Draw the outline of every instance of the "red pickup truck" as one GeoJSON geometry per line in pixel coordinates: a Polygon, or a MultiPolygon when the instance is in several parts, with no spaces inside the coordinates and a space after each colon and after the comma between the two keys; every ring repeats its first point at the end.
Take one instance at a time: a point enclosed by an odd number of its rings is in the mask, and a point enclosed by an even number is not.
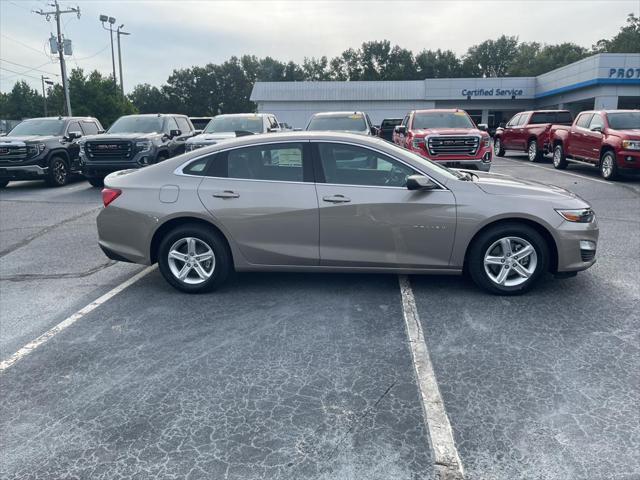
{"type": "Polygon", "coordinates": [[[506,150],[517,150],[527,153],[529,161],[534,162],[540,161],[545,154],[551,153],[551,147],[549,141],[549,135],[552,125],[571,125],[573,120],[572,114],[566,110],[540,110],[522,112],[513,116],[507,124],[498,128],[494,136],[494,155],[503,156],[506,150]]]}
{"type": "Polygon", "coordinates": [[[584,163],[598,167],[604,179],[613,180],[620,174],[640,174],[640,110],[611,110],[607,111],[589,111],[580,113],[571,127],[563,126],[552,126],[550,133],[550,141],[553,147],[553,164],[556,169],[565,169],[569,162],[584,163]]]}
{"type": "Polygon", "coordinates": [[[400,125],[396,126],[393,133],[393,142],[424,157],[449,167],[475,169],[483,171],[489,171],[492,159],[491,140],[486,125],[476,126],[465,110],[453,109],[434,109],[430,110],[415,110],[408,113],[400,125]]]}

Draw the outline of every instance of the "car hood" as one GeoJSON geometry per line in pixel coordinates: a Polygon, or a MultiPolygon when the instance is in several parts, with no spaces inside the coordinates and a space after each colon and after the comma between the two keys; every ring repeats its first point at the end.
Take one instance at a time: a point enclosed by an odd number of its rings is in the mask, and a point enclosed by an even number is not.
{"type": "Polygon", "coordinates": [[[640,129],[627,129],[625,130],[615,130],[615,133],[621,136],[623,136],[627,137],[626,139],[632,140],[636,140],[640,139],[640,129]]]}
{"type": "Polygon", "coordinates": [[[32,142],[42,142],[47,141],[56,140],[60,137],[52,136],[47,136],[32,135],[28,136],[8,136],[0,137],[0,144],[10,144],[32,142]]]}
{"type": "Polygon", "coordinates": [[[205,133],[194,136],[187,140],[187,143],[197,143],[216,142],[232,138],[236,138],[236,132],[217,132],[215,133],[205,133]]]}
{"type": "Polygon", "coordinates": [[[101,140],[104,141],[129,140],[140,140],[157,138],[163,134],[157,133],[139,133],[114,133],[110,134],[108,133],[88,136],[82,137],[82,140],[87,141],[101,140]]]}
{"type": "Polygon", "coordinates": [[[425,136],[432,135],[480,135],[483,133],[481,131],[473,128],[433,128],[431,129],[418,129],[414,131],[415,135],[425,136]]]}
{"type": "Polygon", "coordinates": [[[467,171],[475,176],[474,183],[483,191],[488,194],[494,195],[529,196],[537,196],[570,199],[580,198],[575,194],[563,188],[534,181],[511,177],[507,175],[474,171],[467,171]]]}

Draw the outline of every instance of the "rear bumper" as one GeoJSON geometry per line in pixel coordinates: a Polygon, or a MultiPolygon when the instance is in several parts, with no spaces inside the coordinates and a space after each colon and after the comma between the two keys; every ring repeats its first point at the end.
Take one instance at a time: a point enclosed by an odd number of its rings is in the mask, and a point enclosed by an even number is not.
{"type": "Polygon", "coordinates": [[[5,180],[25,180],[42,178],[48,175],[49,167],[42,167],[38,165],[24,165],[22,166],[0,166],[0,179],[5,180]]]}

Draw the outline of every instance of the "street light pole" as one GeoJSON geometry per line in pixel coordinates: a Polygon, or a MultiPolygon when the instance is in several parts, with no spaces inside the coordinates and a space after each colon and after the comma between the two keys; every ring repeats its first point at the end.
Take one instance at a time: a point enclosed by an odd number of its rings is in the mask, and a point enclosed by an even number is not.
{"type": "Polygon", "coordinates": [[[117,86],[117,82],[115,62],[115,57],[113,37],[113,26],[117,20],[113,17],[110,17],[106,15],[100,15],[99,18],[101,22],[104,29],[110,32],[111,51],[112,57],[112,61],[113,77],[114,85],[117,86]],[[108,22],[109,27],[107,28],[103,23],[108,22]]]}
{"type": "Polygon", "coordinates": [[[121,94],[124,98],[124,90],[123,79],[122,64],[121,47],[121,43],[120,39],[121,35],[129,35],[131,34],[120,30],[125,26],[122,23],[117,29],[117,36],[118,58],[119,64],[120,86],[121,94]]]}

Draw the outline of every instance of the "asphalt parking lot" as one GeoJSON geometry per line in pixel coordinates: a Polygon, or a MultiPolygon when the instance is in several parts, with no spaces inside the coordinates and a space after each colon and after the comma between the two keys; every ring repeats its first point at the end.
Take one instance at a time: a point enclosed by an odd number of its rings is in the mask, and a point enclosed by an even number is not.
{"type": "MultiPolygon", "coordinates": [[[[387,275],[281,274],[240,274],[218,293],[190,297],[174,291],[155,269],[0,373],[0,477],[10,479],[34,478],[391,479],[430,479],[436,476],[433,449],[424,416],[405,325],[398,277],[387,275]]],[[[605,183],[594,169],[575,166],[564,172],[555,171],[549,163],[529,164],[522,154],[496,160],[493,171],[568,187],[591,203],[597,214],[601,233],[596,266],[568,280],[543,279],[526,297],[488,296],[463,277],[410,277],[425,339],[466,479],[492,480],[523,479],[640,479],[640,180],[605,183]]],[[[0,361],[5,359],[74,313],[144,269],[140,266],[111,262],[98,250],[94,220],[101,206],[100,191],[80,180],[57,190],[32,182],[16,182],[0,192],[0,361]]]]}

